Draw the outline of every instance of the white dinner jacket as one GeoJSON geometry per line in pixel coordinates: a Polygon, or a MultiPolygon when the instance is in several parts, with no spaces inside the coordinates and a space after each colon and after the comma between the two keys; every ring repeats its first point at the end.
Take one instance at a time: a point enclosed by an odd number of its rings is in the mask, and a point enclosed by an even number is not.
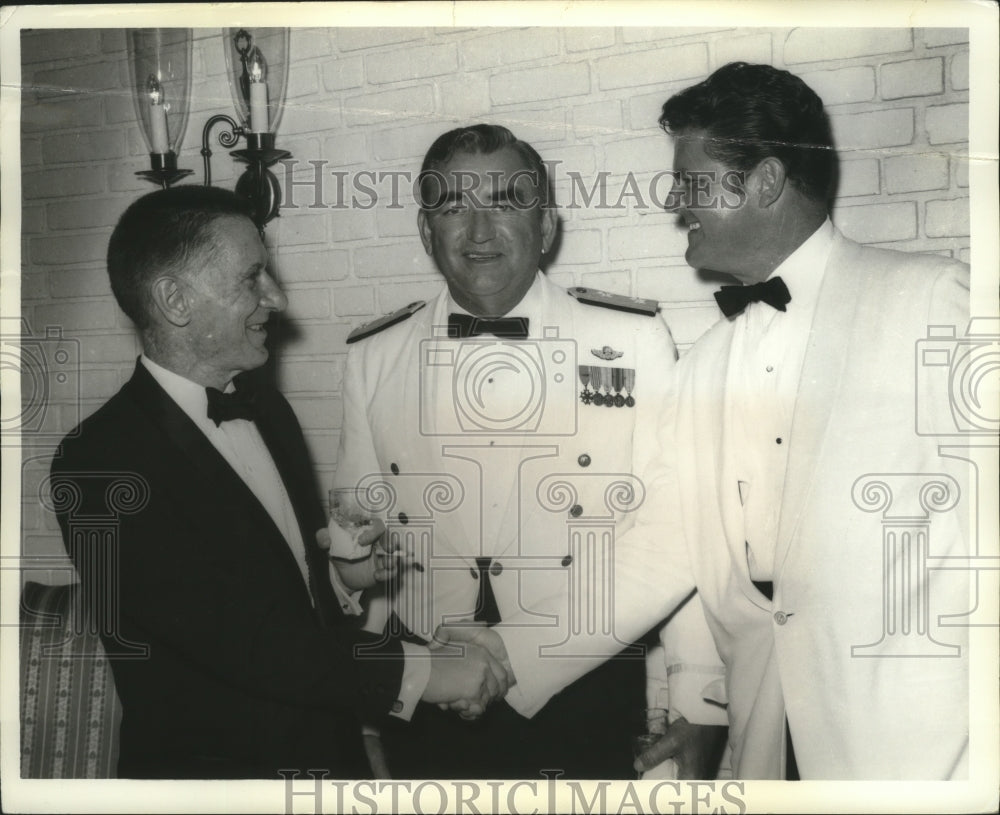
{"type": "MultiPolygon", "coordinates": [[[[919,409],[936,427],[948,427],[947,382],[917,354],[930,326],[953,326],[961,337],[968,321],[968,267],[942,258],[862,247],[837,233],[818,301],[796,401],[775,559],[774,600],[769,602],[750,582],[736,474],[725,470],[727,436],[722,397],[734,322],[721,319],[677,365],[677,398],[653,496],[631,530],[618,542],[614,604],[618,631],[623,638],[644,629],[696,584],[720,655],[726,663],[731,747],[736,778],[781,778],[783,773],[786,711],[801,777],[834,779],[951,778],[966,772],[968,743],[968,649],[965,629],[941,618],[970,611],[967,572],[923,569],[924,559],[968,554],[964,469],[957,460],[938,455],[939,438],[915,433],[915,414],[919,409]]],[[[521,712],[532,712],[553,693],[587,669],[587,664],[535,660],[542,639],[523,633],[504,637],[519,682],[507,697],[521,712]]]]}

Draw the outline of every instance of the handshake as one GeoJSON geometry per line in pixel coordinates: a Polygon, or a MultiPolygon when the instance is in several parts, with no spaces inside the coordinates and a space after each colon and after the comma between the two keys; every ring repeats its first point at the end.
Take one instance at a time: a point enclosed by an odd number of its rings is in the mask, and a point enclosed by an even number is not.
{"type": "MultiPolygon", "coordinates": [[[[458,712],[462,718],[472,720],[482,715],[490,703],[504,697],[515,680],[503,641],[497,633],[484,625],[466,624],[438,627],[431,648],[431,673],[421,700],[458,712]]],[[[394,578],[404,567],[423,568],[412,560],[412,553],[402,551],[397,541],[386,542],[384,524],[376,518],[362,518],[360,514],[348,518],[341,513],[333,513],[328,528],[318,530],[316,538],[319,547],[327,552],[344,586],[354,592],[394,578]]],[[[342,507],[345,500],[338,495],[335,506],[342,507]]],[[[331,493],[331,507],[335,500],[331,493]]]]}
{"type": "Polygon", "coordinates": [[[510,687],[516,683],[503,642],[497,632],[483,625],[470,625],[440,626],[435,633],[435,641],[431,646],[431,674],[421,700],[430,703],[435,703],[443,710],[448,709],[458,712],[460,717],[470,720],[477,719],[491,703],[504,697],[510,687]]]}

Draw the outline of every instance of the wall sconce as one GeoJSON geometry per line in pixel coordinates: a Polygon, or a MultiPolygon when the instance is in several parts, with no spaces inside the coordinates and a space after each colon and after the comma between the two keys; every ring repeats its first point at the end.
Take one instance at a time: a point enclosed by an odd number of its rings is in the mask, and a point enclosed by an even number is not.
{"type": "Polygon", "coordinates": [[[283,112],[287,85],[289,53],[289,28],[259,29],[253,32],[243,29],[223,29],[223,40],[231,94],[241,125],[225,114],[215,115],[206,122],[202,137],[202,154],[204,158],[205,183],[209,185],[211,176],[209,137],[212,127],[219,122],[226,122],[230,129],[219,134],[219,143],[227,148],[236,144],[240,136],[245,136],[247,149],[231,151],[232,156],[247,163],[247,169],[237,181],[235,191],[253,202],[253,219],[260,229],[277,215],[281,199],[278,181],[268,168],[276,162],[290,156],[289,152],[275,148],[275,134],[283,112]]]}
{"type": "Polygon", "coordinates": [[[133,100],[138,121],[150,154],[151,170],[135,173],[165,188],[179,179],[191,174],[191,170],[178,169],[176,152],[182,142],[188,119],[190,103],[192,40],[190,29],[133,29],[128,32],[128,49],[133,81],[133,100]]]}
{"type": "MultiPolygon", "coordinates": [[[[211,162],[210,133],[217,123],[226,122],[229,128],[219,133],[219,143],[226,148],[234,147],[242,136],[246,139],[246,148],[229,152],[233,157],[247,164],[247,168],[236,182],[235,191],[253,204],[252,218],[262,233],[265,224],[278,216],[281,194],[277,179],[268,167],[292,154],[275,148],[275,134],[283,112],[287,85],[289,53],[289,28],[275,28],[251,30],[228,28],[221,33],[230,89],[239,122],[224,113],[211,116],[203,126],[201,154],[204,162],[204,185],[211,185],[211,162]]],[[[186,36],[188,68],[191,60],[191,35],[188,29],[153,29],[131,31],[130,50],[138,115],[151,150],[152,170],[136,174],[166,186],[192,171],[176,169],[176,156],[173,152],[159,153],[163,140],[160,125],[162,102],[169,94],[160,75],[156,75],[161,91],[151,84],[144,66],[163,50],[162,45],[153,48],[172,32],[175,39],[186,36]]],[[[186,120],[190,87],[190,71],[186,69],[183,99],[183,122],[176,128],[168,120],[167,134],[177,132],[177,138],[168,147],[179,144],[186,120]]]]}

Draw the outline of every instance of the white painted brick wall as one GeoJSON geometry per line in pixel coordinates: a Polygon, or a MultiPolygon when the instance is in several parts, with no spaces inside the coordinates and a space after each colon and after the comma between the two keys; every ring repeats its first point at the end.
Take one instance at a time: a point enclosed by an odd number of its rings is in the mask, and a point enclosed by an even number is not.
{"type": "Polygon", "coordinates": [[[875,95],[875,70],[869,66],[857,66],[840,69],[802,72],[798,75],[817,93],[828,108],[849,103],[871,101],[875,95]]]}
{"type": "Polygon", "coordinates": [[[713,67],[717,68],[734,61],[771,64],[773,59],[773,36],[770,32],[745,36],[735,36],[717,40],[715,44],[713,67]]]}
{"type": "Polygon", "coordinates": [[[927,109],[925,123],[928,142],[933,145],[948,143],[955,143],[967,140],[969,112],[968,104],[953,104],[933,106],[927,109]]]}
{"type": "Polygon", "coordinates": [[[839,198],[874,195],[880,192],[879,160],[875,158],[860,158],[862,159],[841,160],[839,167],[840,175],[837,193],[839,198]]]}
{"type": "Polygon", "coordinates": [[[514,71],[492,77],[490,83],[490,96],[495,105],[504,105],[577,96],[589,93],[591,85],[589,64],[581,63],[562,64],[526,70],[514,71]]]}
{"type": "Polygon", "coordinates": [[[947,188],[949,183],[949,169],[947,156],[942,154],[918,154],[887,157],[883,162],[887,191],[893,193],[940,189],[947,188]]]}
{"type": "Polygon", "coordinates": [[[841,151],[864,150],[907,145],[912,143],[914,136],[914,108],[880,109],[858,113],[830,114],[835,141],[841,151]]]}
{"type": "Polygon", "coordinates": [[[910,51],[912,44],[912,32],[908,29],[799,28],[789,32],[784,42],[783,53],[784,61],[788,66],[821,61],[836,61],[863,56],[873,56],[896,52],[910,51]]]}
{"type": "Polygon", "coordinates": [[[944,69],[943,60],[939,57],[926,59],[901,61],[882,65],[880,69],[882,97],[887,100],[908,97],[933,95],[943,91],[944,77],[944,69]]]}
{"type": "Polygon", "coordinates": [[[381,53],[371,54],[365,57],[365,68],[368,81],[376,85],[387,84],[412,79],[434,77],[455,72],[458,68],[457,46],[454,42],[440,45],[407,48],[381,53]]]}
{"type": "Polygon", "coordinates": [[[926,234],[930,237],[968,236],[970,229],[969,207],[964,205],[964,198],[953,200],[931,200],[926,203],[926,217],[925,224],[926,234]]]}
{"type": "MultiPolygon", "coordinates": [[[[740,59],[786,67],[808,80],[829,105],[842,160],[836,224],[854,239],[914,251],[933,251],[968,259],[968,30],[961,29],[636,28],[294,29],[288,103],[278,134],[278,146],[293,151],[291,168],[276,167],[283,190],[294,202],[265,231],[274,271],[289,295],[289,311],[275,333],[281,349],[275,382],[292,396],[324,487],[333,472],[342,410],[340,401],[346,336],[359,323],[440,291],[440,279],[417,236],[415,208],[408,188],[399,196],[404,209],[336,207],[335,173],[400,171],[415,175],[430,141],[449,128],[475,121],[500,122],[537,147],[544,159],[563,162],[555,174],[564,234],[548,275],[561,285],[586,285],[660,299],[682,352],[718,319],[710,283],[693,274],[683,261],[686,239],[673,217],[625,198],[621,209],[569,208],[567,171],[576,170],[590,187],[599,172],[609,173],[607,195],[614,204],[630,171],[643,192],[654,172],[669,169],[673,149],[655,123],[664,100],[726,62],[740,59]]],[[[122,30],[26,31],[23,40],[22,182],[24,243],[22,297],[24,315],[35,334],[54,324],[79,343],[82,375],[80,399],[58,393],[47,413],[47,426],[58,434],[96,408],[128,378],[140,349],[134,332],[111,298],[103,266],[110,228],[127,204],[153,187],[133,174],[149,165],[135,121],[122,30]]],[[[194,36],[192,112],[178,162],[196,173],[188,183],[201,182],[200,127],[210,112],[232,113],[219,32],[199,29],[194,36]]],[[[54,522],[25,491],[28,552],[58,555],[62,550],[54,522]]],[[[242,170],[213,139],[213,182],[231,188],[242,170]]],[[[38,484],[49,466],[43,458],[26,489],[38,484]]]]}

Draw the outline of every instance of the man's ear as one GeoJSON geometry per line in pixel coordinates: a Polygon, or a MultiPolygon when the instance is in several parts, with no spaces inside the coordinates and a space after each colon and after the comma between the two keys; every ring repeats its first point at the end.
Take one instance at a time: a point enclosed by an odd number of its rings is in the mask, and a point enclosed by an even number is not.
{"type": "Polygon", "coordinates": [[[151,291],[152,299],[156,308],[166,321],[175,326],[181,327],[187,325],[191,319],[191,305],[187,294],[184,288],[174,276],[164,275],[154,281],[151,291]]]}
{"type": "Polygon", "coordinates": [[[783,191],[787,178],[785,167],[781,161],[774,157],[767,157],[761,161],[753,171],[757,186],[756,194],[759,207],[763,209],[772,205],[779,199],[783,191]]]}
{"type": "Polygon", "coordinates": [[[421,209],[418,213],[418,227],[421,239],[427,255],[433,256],[432,245],[432,239],[433,231],[429,221],[429,216],[425,210],[421,209]]]}
{"type": "Polygon", "coordinates": [[[546,254],[554,243],[558,226],[558,216],[554,207],[543,207],[541,211],[541,224],[542,254],[546,254]]]}

